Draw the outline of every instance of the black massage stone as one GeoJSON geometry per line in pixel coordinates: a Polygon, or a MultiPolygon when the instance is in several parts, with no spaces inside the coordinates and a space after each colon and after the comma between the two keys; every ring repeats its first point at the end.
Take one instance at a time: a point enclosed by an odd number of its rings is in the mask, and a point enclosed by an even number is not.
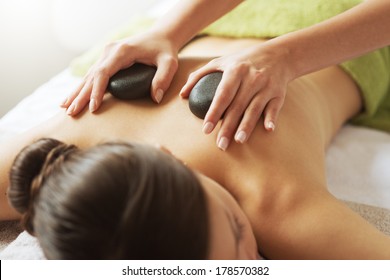
{"type": "Polygon", "coordinates": [[[211,104],[215,94],[217,88],[222,78],[222,72],[215,72],[208,74],[201,78],[196,84],[192,90],[189,96],[189,106],[192,113],[199,118],[204,119],[205,116],[211,104]]]}
{"type": "Polygon", "coordinates": [[[152,81],[156,71],[155,67],[139,63],[137,63],[127,68],[119,71],[114,75],[110,78],[107,90],[109,92],[114,96],[120,99],[130,100],[143,98],[149,96],[150,96],[150,90],[152,81]]]}

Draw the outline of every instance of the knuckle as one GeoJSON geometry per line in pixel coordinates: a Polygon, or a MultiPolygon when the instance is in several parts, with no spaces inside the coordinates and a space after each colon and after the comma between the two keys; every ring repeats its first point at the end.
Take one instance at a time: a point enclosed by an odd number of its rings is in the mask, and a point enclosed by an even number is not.
{"type": "Polygon", "coordinates": [[[170,55],[168,55],[163,58],[163,61],[169,65],[170,65],[170,67],[175,69],[176,68],[177,70],[178,64],[179,64],[177,59],[174,57],[170,55]]]}
{"type": "Polygon", "coordinates": [[[195,72],[192,72],[188,75],[188,79],[193,79],[194,78],[195,72]]]}
{"type": "Polygon", "coordinates": [[[253,74],[253,78],[255,82],[256,83],[257,83],[263,80],[264,76],[263,72],[260,70],[255,70],[253,74]]]}
{"type": "Polygon", "coordinates": [[[197,71],[192,72],[189,74],[189,78],[190,80],[194,80],[197,79],[198,76],[200,72],[200,70],[195,70],[197,71]]]}
{"type": "Polygon", "coordinates": [[[99,66],[98,66],[95,71],[92,78],[93,79],[95,80],[100,77],[105,77],[109,76],[109,72],[106,66],[101,66],[103,65],[99,66]]]}
{"type": "Polygon", "coordinates": [[[103,54],[107,57],[108,56],[115,54],[117,54],[123,46],[123,43],[120,43],[116,41],[112,42],[111,42],[105,45],[103,54]]]}
{"type": "Polygon", "coordinates": [[[230,70],[232,73],[243,74],[244,74],[248,72],[248,63],[244,61],[240,62],[236,62],[234,63],[230,66],[230,70]]]}
{"type": "Polygon", "coordinates": [[[111,51],[117,44],[117,42],[110,42],[106,44],[104,48],[104,51],[107,52],[111,51]]]}
{"type": "Polygon", "coordinates": [[[249,68],[248,67],[249,64],[248,61],[244,60],[240,61],[235,62],[235,64],[234,65],[239,69],[249,68]]]}
{"type": "Polygon", "coordinates": [[[247,114],[252,117],[253,116],[260,116],[264,108],[264,106],[262,102],[254,102],[247,108],[246,113],[247,114]]]}
{"type": "Polygon", "coordinates": [[[131,47],[129,45],[125,44],[120,44],[116,47],[115,54],[118,58],[122,58],[127,55],[130,51],[131,53],[131,47]]]}
{"type": "Polygon", "coordinates": [[[221,63],[221,58],[219,57],[220,58],[215,58],[209,61],[206,65],[211,67],[215,67],[216,65],[220,65],[221,63]]]}
{"type": "Polygon", "coordinates": [[[264,70],[262,69],[255,69],[254,71],[254,75],[257,77],[263,77],[264,75],[264,70]]]}

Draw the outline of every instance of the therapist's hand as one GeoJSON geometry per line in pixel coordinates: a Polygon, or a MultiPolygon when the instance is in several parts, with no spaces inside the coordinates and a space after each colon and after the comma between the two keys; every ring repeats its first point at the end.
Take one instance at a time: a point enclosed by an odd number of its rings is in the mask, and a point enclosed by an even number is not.
{"type": "Polygon", "coordinates": [[[174,48],[171,42],[156,32],[150,31],[145,33],[112,43],[106,46],[104,52],[98,61],[91,67],[81,83],[61,105],[63,107],[67,109],[67,114],[73,116],[77,115],[80,112],[89,104],[89,110],[92,112],[96,111],[101,105],[109,80],[115,73],[122,69],[127,68],[137,62],[156,66],[157,70],[151,86],[151,94],[152,98],[156,103],[160,103],[173,78],[178,66],[178,50],[174,48]]]}
{"type": "Polygon", "coordinates": [[[203,133],[208,134],[212,132],[223,114],[224,116],[218,133],[217,144],[220,149],[226,150],[233,138],[237,143],[245,143],[251,135],[260,118],[264,116],[264,126],[267,131],[271,131],[275,130],[279,113],[284,103],[286,92],[288,82],[292,79],[292,74],[288,66],[288,54],[287,50],[276,49],[264,43],[233,54],[214,59],[207,64],[191,74],[187,82],[182,89],[180,95],[186,99],[195,85],[203,76],[209,73],[219,71],[223,72],[223,77],[216,91],[215,96],[209,109],[205,117],[203,127],[203,133]]]}

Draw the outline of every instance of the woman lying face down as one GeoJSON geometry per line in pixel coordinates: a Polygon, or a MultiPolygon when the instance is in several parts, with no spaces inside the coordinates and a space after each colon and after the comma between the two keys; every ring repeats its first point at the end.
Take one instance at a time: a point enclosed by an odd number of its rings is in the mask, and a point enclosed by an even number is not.
{"type": "MultiPolygon", "coordinates": [[[[24,223],[38,238],[48,258],[164,259],[235,258],[256,258],[257,252],[253,234],[262,255],[270,259],[390,259],[390,239],[352,211],[328,192],[325,170],[325,153],[328,143],[343,124],[362,110],[363,102],[358,88],[350,76],[338,67],[331,67],[290,82],[283,109],[279,117],[278,128],[272,133],[257,125],[248,141],[243,144],[232,141],[225,152],[215,146],[221,138],[221,132],[212,132],[209,136],[201,133],[202,121],[190,112],[187,101],[177,96],[191,72],[210,61],[209,57],[181,58],[177,73],[162,102],[158,106],[146,99],[123,103],[110,96],[106,96],[101,109],[93,114],[84,111],[80,117],[70,118],[64,112],[1,145],[0,178],[0,219],[7,220],[20,218],[6,200],[8,194],[14,207],[24,214],[24,223]],[[208,176],[211,180],[194,173],[170,155],[149,147],[119,143],[114,141],[136,142],[152,145],[157,143],[169,149],[192,169],[208,176]],[[83,150],[51,140],[37,140],[42,138],[49,138],[76,145],[83,150]],[[9,178],[8,174],[16,155],[27,146],[17,158],[9,178]],[[96,145],[112,141],[117,144],[96,145]],[[12,186],[9,195],[5,188],[12,186]],[[250,221],[251,229],[244,217],[250,221]]],[[[225,50],[230,46],[238,50],[244,45],[261,43],[256,40],[231,40],[205,37],[194,42],[196,49],[225,50]]]]}
{"type": "Polygon", "coordinates": [[[22,222],[26,230],[37,237],[46,257],[51,259],[258,259],[256,241],[248,220],[233,197],[221,186],[211,179],[199,173],[195,173],[184,164],[165,151],[149,146],[124,142],[116,142],[101,144],[85,150],[81,150],[74,146],[49,138],[43,138],[23,149],[16,158],[10,172],[9,200],[12,206],[22,214],[22,222]]]}

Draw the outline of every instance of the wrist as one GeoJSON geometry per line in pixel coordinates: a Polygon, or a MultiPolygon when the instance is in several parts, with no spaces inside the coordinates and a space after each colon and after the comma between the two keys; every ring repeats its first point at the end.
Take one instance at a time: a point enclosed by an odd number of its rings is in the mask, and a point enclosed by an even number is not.
{"type": "Polygon", "coordinates": [[[154,37],[155,38],[159,38],[169,43],[171,47],[174,52],[178,53],[180,50],[192,37],[188,38],[190,36],[181,36],[178,34],[179,32],[163,26],[157,24],[153,27],[152,27],[151,31],[154,37]]]}
{"type": "Polygon", "coordinates": [[[290,38],[289,34],[282,36],[278,37],[269,41],[272,49],[278,52],[281,60],[285,62],[285,66],[288,74],[289,80],[290,81],[302,76],[310,72],[308,63],[306,58],[304,54],[304,48],[300,42],[295,40],[293,35],[290,38]]]}
{"type": "Polygon", "coordinates": [[[300,73],[297,68],[293,56],[291,55],[292,51],[288,44],[284,44],[275,38],[268,41],[264,43],[258,45],[256,49],[254,54],[256,67],[259,69],[264,68],[270,68],[279,73],[287,83],[299,77],[300,73]]]}

